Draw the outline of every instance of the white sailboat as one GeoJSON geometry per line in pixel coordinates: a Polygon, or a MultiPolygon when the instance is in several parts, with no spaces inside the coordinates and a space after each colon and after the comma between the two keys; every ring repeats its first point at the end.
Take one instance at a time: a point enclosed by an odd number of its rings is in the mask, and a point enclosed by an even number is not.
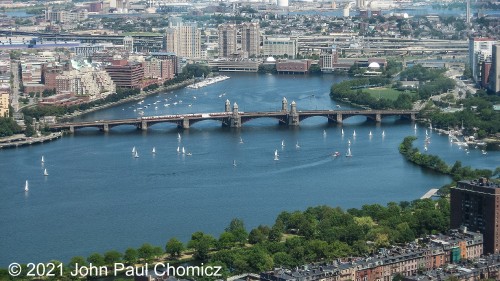
{"type": "Polygon", "coordinates": [[[351,143],[350,138],[348,141],[348,144],[350,147],[351,143]]]}
{"type": "Polygon", "coordinates": [[[133,154],[137,152],[136,151],[135,145],[132,149],[132,152],[133,154]]]}
{"type": "Polygon", "coordinates": [[[274,160],[277,161],[279,160],[279,157],[278,150],[275,150],[274,155],[274,160]]]}
{"type": "Polygon", "coordinates": [[[382,135],[382,137],[385,137],[385,130],[383,130],[382,135]]]}
{"type": "Polygon", "coordinates": [[[139,158],[139,156],[137,151],[136,149],[134,156],[134,158],[139,158]]]}
{"type": "Polygon", "coordinates": [[[178,134],[178,138],[177,136],[178,141],[181,141],[181,136],[179,132],[178,134]]]}
{"type": "Polygon", "coordinates": [[[24,191],[27,192],[29,191],[29,187],[28,180],[26,180],[25,184],[24,191]]]}
{"type": "Polygon", "coordinates": [[[45,170],[44,168],[44,173],[43,174],[44,176],[48,176],[49,175],[46,168],[45,170]]]}
{"type": "Polygon", "coordinates": [[[240,136],[240,140],[239,143],[242,144],[244,143],[242,138],[240,136]]]}
{"type": "Polygon", "coordinates": [[[152,149],[152,154],[155,154],[156,152],[156,150],[154,146],[152,149]]]}
{"type": "Polygon", "coordinates": [[[485,155],[487,154],[487,151],[483,150],[482,149],[482,154],[485,155]]]}
{"type": "Polygon", "coordinates": [[[424,146],[424,150],[427,151],[428,151],[428,147],[426,146],[424,146]]]}
{"type": "Polygon", "coordinates": [[[354,129],[353,134],[354,139],[356,136],[356,131],[354,129]]]}
{"type": "Polygon", "coordinates": [[[345,156],[348,157],[352,157],[352,154],[350,148],[349,146],[347,152],[345,156]]]}
{"type": "Polygon", "coordinates": [[[300,148],[298,141],[297,142],[295,146],[297,149],[300,148]]]}
{"type": "Polygon", "coordinates": [[[428,130],[426,128],[425,133],[427,137],[428,135],[428,130]]]}
{"type": "Polygon", "coordinates": [[[285,145],[284,140],[282,140],[281,145],[283,148],[285,145]]]}
{"type": "Polygon", "coordinates": [[[341,129],[341,135],[344,136],[344,131],[345,130],[341,129]]]}
{"type": "Polygon", "coordinates": [[[417,124],[414,125],[414,130],[417,130],[417,124]]]}
{"type": "Polygon", "coordinates": [[[370,137],[372,137],[372,131],[370,131],[369,134],[370,137]]]}
{"type": "Polygon", "coordinates": [[[432,124],[431,122],[429,125],[429,129],[432,130],[433,129],[432,124]]]}
{"type": "Polygon", "coordinates": [[[326,137],[327,133],[326,134],[326,130],[323,131],[323,136],[326,137]]]}
{"type": "Polygon", "coordinates": [[[42,154],[41,161],[42,165],[45,161],[44,160],[44,156],[42,154]]]}
{"type": "Polygon", "coordinates": [[[178,145],[177,149],[177,153],[180,153],[180,147],[178,145]]]}
{"type": "Polygon", "coordinates": [[[236,161],[237,160],[233,160],[233,166],[236,167],[237,166],[236,161]]]}
{"type": "Polygon", "coordinates": [[[182,147],[182,154],[185,154],[185,149],[186,148],[182,147]]]}

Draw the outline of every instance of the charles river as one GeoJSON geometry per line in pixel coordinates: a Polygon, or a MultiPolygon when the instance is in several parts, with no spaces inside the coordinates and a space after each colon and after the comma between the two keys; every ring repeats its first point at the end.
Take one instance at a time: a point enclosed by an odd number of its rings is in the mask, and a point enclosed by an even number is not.
{"type": "MultiPolygon", "coordinates": [[[[145,133],[130,126],[113,127],[107,135],[95,129],[86,129],[52,142],[15,149],[0,150],[0,226],[0,268],[12,263],[42,262],[55,259],[67,262],[71,257],[116,249],[123,252],[127,247],[138,247],[146,242],[164,247],[166,241],[173,236],[188,242],[191,233],[199,230],[218,236],[233,217],[243,218],[248,230],[260,224],[272,224],[281,210],[293,211],[323,204],[345,208],[360,207],[365,204],[418,199],[430,189],[451,182],[449,177],[425,171],[405,161],[398,151],[398,146],[405,136],[416,134],[419,138],[415,144],[423,149],[426,128],[420,124],[415,132],[411,121],[387,117],[380,125],[361,117],[348,118],[342,127],[327,123],[325,118],[315,117],[304,120],[299,128],[280,127],[275,119],[254,119],[239,129],[222,128],[217,121],[202,121],[185,131],[179,130],[172,124],[156,124],[145,133]],[[192,156],[177,154],[177,146],[184,147],[192,156]],[[352,159],[344,157],[348,147],[351,140],[352,159]],[[135,145],[140,158],[133,158],[131,151],[135,145]],[[26,194],[23,189],[27,179],[31,190],[26,194]],[[279,161],[273,161],[275,149],[280,153],[279,161]],[[336,150],[343,154],[339,157],[331,157],[336,150]],[[45,167],[50,176],[42,176],[45,167]],[[40,163],[43,154],[46,163],[40,163]],[[157,154],[151,153],[154,146],[157,154]]],[[[346,78],[329,75],[314,77],[247,74],[232,74],[230,79],[199,89],[183,89],[146,98],[142,105],[132,102],[82,116],[78,120],[94,120],[138,117],[136,108],[151,104],[145,111],[145,116],[182,113],[222,112],[225,99],[238,103],[240,111],[268,111],[279,110],[284,96],[297,102],[298,110],[317,109],[338,109],[337,104],[328,95],[331,84],[346,78]]],[[[474,167],[494,169],[499,162],[499,152],[490,151],[486,156],[473,147],[469,154],[434,131],[427,152],[437,154],[450,164],[457,160],[474,167]]],[[[350,108],[341,104],[341,109],[350,108]]]]}

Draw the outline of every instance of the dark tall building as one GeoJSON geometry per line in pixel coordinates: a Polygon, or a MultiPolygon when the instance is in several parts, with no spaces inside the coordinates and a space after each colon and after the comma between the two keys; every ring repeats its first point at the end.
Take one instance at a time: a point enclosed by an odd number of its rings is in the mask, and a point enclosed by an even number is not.
{"type": "Polygon", "coordinates": [[[458,182],[456,187],[450,189],[451,216],[451,228],[456,228],[464,226],[470,231],[478,231],[482,233],[484,237],[484,253],[500,253],[500,228],[497,220],[500,218],[500,185],[491,183],[484,177],[478,180],[468,181],[462,181],[458,182]]]}
{"type": "Polygon", "coordinates": [[[117,88],[142,88],[142,81],[144,77],[144,71],[143,67],[141,63],[132,63],[125,60],[115,60],[117,61],[112,61],[111,65],[106,66],[105,69],[108,73],[115,84],[117,88]]]}

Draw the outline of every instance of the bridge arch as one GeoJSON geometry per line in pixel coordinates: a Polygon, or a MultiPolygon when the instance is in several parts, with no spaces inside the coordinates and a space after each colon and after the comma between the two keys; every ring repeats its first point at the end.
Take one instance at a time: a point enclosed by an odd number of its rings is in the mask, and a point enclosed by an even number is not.
{"type": "Polygon", "coordinates": [[[229,122],[228,118],[223,119],[221,118],[208,118],[206,119],[196,119],[190,120],[190,125],[196,124],[199,123],[218,123],[219,125],[222,124],[222,126],[229,126],[229,122]]]}
{"type": "Polygon", "coordinates": [[[258,119],[266,119],[277,120],[279,124],[284,124],[282,125],[288,124],[286,116],[275,116],[271,115],[269,116],[256,116],[246,117],[242,116],[241,119],[241,124],[246,123],[248,123],[258,119]]]}

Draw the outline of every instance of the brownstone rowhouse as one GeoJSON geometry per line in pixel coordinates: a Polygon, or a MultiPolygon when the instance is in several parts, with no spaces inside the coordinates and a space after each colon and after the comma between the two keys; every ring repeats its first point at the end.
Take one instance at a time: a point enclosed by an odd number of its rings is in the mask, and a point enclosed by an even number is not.
{"type": "Polygon", "coordinates": [[[498,219],[500,218],[500,185],[489,182],[485,177],[478,180],[466,181],[459,181],[456,187],[450,189],[451,216],[451,228],[467,227],[468,231],[478,231],[482,233],[484,237],[484,253],[500,253],[500,231],[498,219]]]}

